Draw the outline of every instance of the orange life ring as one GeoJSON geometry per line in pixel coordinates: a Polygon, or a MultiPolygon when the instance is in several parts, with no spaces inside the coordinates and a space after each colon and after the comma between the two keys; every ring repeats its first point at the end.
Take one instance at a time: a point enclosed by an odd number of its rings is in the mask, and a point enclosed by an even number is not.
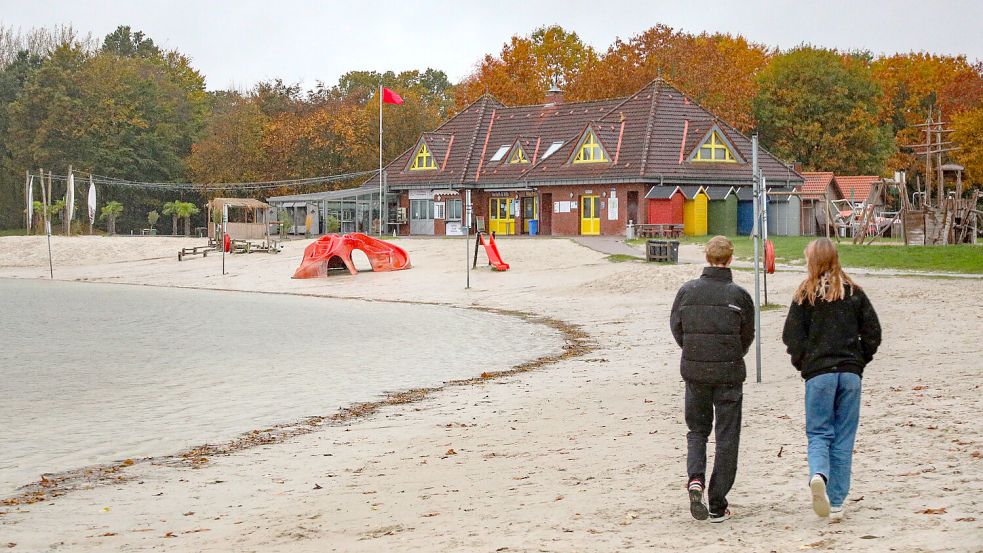
{"type": "Polygon", "coordinates": [[[765,240],[765,263],[766,273],[771,274],[775,274],[775,254],[773,242],[770,240],[765,240]]]}

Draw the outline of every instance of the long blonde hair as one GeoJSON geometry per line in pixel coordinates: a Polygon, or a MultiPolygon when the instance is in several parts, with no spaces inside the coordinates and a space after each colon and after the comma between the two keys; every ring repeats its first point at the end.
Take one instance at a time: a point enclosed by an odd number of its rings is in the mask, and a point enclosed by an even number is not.
{"type": "Polygon", "coordinates": [[[793,296],[793,300],[800,304],[808,303],[813,306],[817,300],[834,301],[840,300],[847,296],[846,285],[851,286],[851,295],[853,290],[861,288],[843,271],[839,261],[837,249],[833,242],[827,238],[820,238],[810,242],[804,250],[808,275],[796,290],[793,296]]]}

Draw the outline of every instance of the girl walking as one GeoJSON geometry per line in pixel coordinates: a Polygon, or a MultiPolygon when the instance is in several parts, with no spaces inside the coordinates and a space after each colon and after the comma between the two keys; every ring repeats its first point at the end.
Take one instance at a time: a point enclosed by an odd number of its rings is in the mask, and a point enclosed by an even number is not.
{"type": "Polygon", "coordinates": [[[881,341],[881,330],[876,312],[864,292],[841,268],[836,247],[829,239],[821,238],[810,242],[805,250],[808,275],[795,291],[783,332],[783,341],[794,365],[805,381],[805,408],[808,459],[813,508],[817,515],[837,521],[843,517],[843,504],[849,490],[853,448],[859,420],[861,384],[864,368],[873,358],[881,341]]]}

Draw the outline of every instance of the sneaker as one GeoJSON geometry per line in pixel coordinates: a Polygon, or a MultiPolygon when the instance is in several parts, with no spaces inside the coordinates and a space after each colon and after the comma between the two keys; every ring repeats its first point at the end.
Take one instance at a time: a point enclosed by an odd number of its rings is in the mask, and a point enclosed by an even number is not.
{"type": "Polygon", "coordinates": [[[709,515],[708,509],[703,501],[703,494],[704,488],[702,482],[695,479],[689,483],[688,488],[691,515],[697,520],[706,520],[709,515]]]}
{"type": "Polygon", "coordinates": [[[721,523],[727,520],[731,517],[731,512],[728,508],[722,513],[709,513],[709,523],[721,523]]]}
{"type": "Polygon", "coordinates": [[[817,473],[811,479],[809,484],[812,495],[812,505],[815,513],[821,517],[827,517],[830,513],[830,503],[826,489],[826,482],[822,475],[817,473]]]}
{"type": "Polygon", "coordinates": [[[837,523],[843,521],[844,515],[843,506],[831,506],[829,514],[830,523],[837,523]]]}

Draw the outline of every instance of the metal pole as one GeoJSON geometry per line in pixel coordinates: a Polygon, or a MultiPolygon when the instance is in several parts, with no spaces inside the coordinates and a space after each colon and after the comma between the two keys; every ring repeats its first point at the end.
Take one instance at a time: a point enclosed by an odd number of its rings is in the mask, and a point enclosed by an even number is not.
{"type": "Polygon", "coordinates": [[[755,327],[756,361],[756,382],[761,383],[761,334],[760,311],[760,270],[759,266],[760,252],[760,191],[761,185],[758,167],[758,137],[756,133],[752,137],[752,180],[753,184],[755,221],[753,233],[754,249],[754,269],[755,291],[754,299],[755,307],[754,319],[755,327]]]}
{"type": "Polygon", "coordinates": [[[470,289],[470,270],[471,266],[470,259],[470,251],[469,232],[471,221],[472,212],[471,197],[471,191],[467,189],[464,193],[463,219],[464,221],[464,233],[466,248],[466,289],[470,289]]]}
{"type": "Polygon", "coordinates": [[[220,243],[222,252],[222,271],[223,277],[226,273],[225,258],[226,250],[225,241],[227,233],[228,211],[228,205],[223,203],[222,224],[222,234],[220,243]]]}
{"type": "Polygon", "coordinates": [[[41,186],[43,199],[44,211],[43,213],[44,217],[45,233],[46,231],[49,260],[49,275],[52,280],[53,278],[53,265],[51,247],[51,229],[49,217],[50,182],[50,172],[49,175],[49,187],[46,193],[44,182],[44,170],[40,169],[41,179],[41,186]]]}
{"type": "Polygon", "coordinates": [[[378,176],[379,180],[379,192],[380,196],[379,205],[379,236],[385,234],[383,227],[383,198],[384,194],[383,177],[383,153],[382,149],[383,145],[383,122],[382,118],[383,114],[383,87],[380,80],[379,91],[379,172],[378,176]]]}
{"type": "MultiPolygon", "coordinates": [[[[762,176],[761,178],[762,200],[762,221],[761,225],[762,233],[762,246],[766,245],[768,238],[768,206],[767,185],[766,178],[762,176]]],[[[764,305],[768,306],[767,270],[762,272],[763,286],[764,305]]]]}

